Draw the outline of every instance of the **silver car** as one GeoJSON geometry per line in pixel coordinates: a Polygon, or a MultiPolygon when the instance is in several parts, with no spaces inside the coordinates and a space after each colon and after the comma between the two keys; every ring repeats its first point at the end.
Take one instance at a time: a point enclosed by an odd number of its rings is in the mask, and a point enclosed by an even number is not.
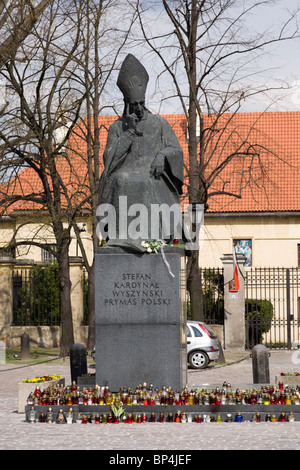
{"type": "Polygon", "coordinates": [[[196,369],[204,368],[213,360],[217,360],[220,354],[221,344],[214,332],[203,322],[191,321],[187,321],[187,359],[191,368],[196,369]]]}
{"type": "MultiPolygon", "coordinates": [[[[196,369],[205,368],[213,360],[217,360],[219,356],[221,347],[220,342],[214,332],[203,322],[191,321],[187,321],[187,360],[191,368],[196,369]]],[[[93,360],[95,360],[95,347],[91,353],[93,360]]]]}

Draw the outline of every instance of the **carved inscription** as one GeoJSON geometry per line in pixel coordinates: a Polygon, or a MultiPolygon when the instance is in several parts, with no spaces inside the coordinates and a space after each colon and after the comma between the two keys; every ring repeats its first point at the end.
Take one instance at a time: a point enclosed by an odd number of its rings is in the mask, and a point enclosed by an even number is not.
{"type": "Polygon", "coordinates": [[[145,273],[121,273],[119,280],[113,280],[109,297],[104,299],[104,304],[107,306],[142,306],[140,307],[158,305],[156,306],[171,305],[171,299],[165,295],[158,281],[152,279],[151,274],[145,273]]]}

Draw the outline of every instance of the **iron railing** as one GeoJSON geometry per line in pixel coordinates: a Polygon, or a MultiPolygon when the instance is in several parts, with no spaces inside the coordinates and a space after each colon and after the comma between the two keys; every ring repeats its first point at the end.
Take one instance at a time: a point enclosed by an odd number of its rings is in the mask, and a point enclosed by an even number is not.
{"type": "Polygon", "coordinates": [[[31,326],[37,325],[42,326],[51,326],[60,325],[59,285],[58,282],[58,269],[57,264],[49,264],[46,266],[32,266],[20,269],[14,270],[12,278],[13,306],[13,325],[22,326],[24,325],[31,326]]]}
{"type": "MultiPolygon", "coordinates": [[[[200,309],[202,313],[204,321],[209,324],[224,324],[224,272],[223,268],[200,268],[201,288],[202,286],[201,295],[201,302],[200,309]]],[[[188,319],[191,318],[189,303],[187,300],[187,305],[188,319]]]]}
{"type": "MultiPolygon", "coordinates": [[[[249,350],[256,344],[263,343],[269,348],[290,348],[296,342],[300,343],[300,268],[252,268],[245,271],[245,312],[246,346],[249,350]]],[[[32,266],[14,270],[13,275],[13,325],[44,325],[48,326],[60,325],[59,290],[58,279],[58,267],[53,263],[46,266],[32,266]]],[[[205,321],[210,324],[224,324],[224,277],[222,268],[201,268],[202,302],[203,316],[205,321]]],[[[88,324],[87,274],[84,272],[83,281],[84,315],[83,324],[88,324]]]]}
{"type": "Polygon", "coordinates": [[[299,341],[300,313],[300,268],[252,268],[246,271],[245,278],[245,310],[246,332],[246,347],[250,349],[256,344],[263,344],[270,348],[291,348],[293,342],[299,341]]]}

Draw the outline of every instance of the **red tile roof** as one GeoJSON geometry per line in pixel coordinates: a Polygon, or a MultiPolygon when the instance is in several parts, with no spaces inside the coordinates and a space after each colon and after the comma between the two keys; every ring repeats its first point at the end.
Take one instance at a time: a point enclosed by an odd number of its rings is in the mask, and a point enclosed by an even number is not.
{"type": "MultiPolygon", "coordinates": [[[[204,124],[206,139],[205,160],[206,164],[205,177],[210,181],[209,194],[214,194],[208,199],[209,213],[279,212],[289,212],[300,211],[300,112],[268,112],[264,113],[248,113],[226,114],[218,119],[214,116],[204,115],[204,124]],[[230,155],[234,155],[238,148],[240,155],[235,155],[219,174],[212,179],[216,168],[230,155]],[[215,194],[224,191],[241,196],[240,198],[215,194]],[[244,157],[246,151],[249,155],[244,157]]],[[[84,120],[81,127],[71,136],[71,151],[69,161],[62,157],[57,162],[58,169],[65,184],[74,198],[79,198],[85,193],[88,184],[87,173],[87,145],[84,135],[84,120]]],[[[41,183],[35,172],[28,166],[10,184],[10,191],[15,194],[43,193],[41,183]]],[[[186,137],[186,120],[183,114],[163,115],[169,121],[179,140],[183,150],[186,164],[188,161],[188,143],[186,137]]],[[[114,116],[99,116],[100,132],[100,153],[104,151],[109,126],[118,117],[114,116]]],[[[13,205],[13,210],[29,210],[37,207],[34,203],[19,201],[13,205]]]]}
{"type": "MultiPolygon", "coordinates": [[[[300,211],[300,194],[299,190],[300,178],[300,112],[268,112],[263,114],[257,113],[239,113],[232,117],[226,136],[233,137],[237,146],[243,139],[248,142],[243,148],[257,153],[250,158],[235,158],[226,167],[214,184],[217,190],[224,185],[230,190],[242,195],[240,199],[224,196],[216,196],[209,199],[209,212],[259,212],[300,211]],[[244,180],[241,186],[241,175],[243,175],[244,180]]],[[[216,155],[212,159],[213,166],[221,153],[222,141],[216,150],[216,155]]],[[[232,143],[229,138],[225,146],[225,154],[229,154],[232,143]]],[[[225,118],[230,120],[230,114],[225,118]]]]}
{"type": "MultiPolygon", "coordinates": [[[[229,212],[257,212],[300,211],[300,112],[268,112],[264,113],[249,113],[225,114],[220,118],[204,115],[204,126],[206,139],[205,150],[205,178],[212,182],[207,194],[215,194],[208,198],[208,213],[229,212]],[[225,161],[230,155],[234,155],[237,149],[240,155],[235,155],[214,180],[211,179],[215,169],[225,161]],[[215,193],[224,192],[237,194],[239,198],[215,193]],[[244,153],[248,152],[247,158],[244,153]]],[[[164,116],[169,120],[179,139],[187,162],[188,146],[185,137],[186,122],[182,115],[164,116]]]]}

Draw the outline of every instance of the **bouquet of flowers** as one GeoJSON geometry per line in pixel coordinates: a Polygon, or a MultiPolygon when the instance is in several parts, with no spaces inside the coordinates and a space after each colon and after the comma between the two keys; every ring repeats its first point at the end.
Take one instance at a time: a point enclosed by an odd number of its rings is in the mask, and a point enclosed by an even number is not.
{"type": "Polygon", "coordinates": [[[149,253],[155,252],[153,253],[158,253],[162,245],[162,243],[154,240],[155,241],[143,241],[141,242],[141,246],[147,249],[145,250],[149,253]]]}

